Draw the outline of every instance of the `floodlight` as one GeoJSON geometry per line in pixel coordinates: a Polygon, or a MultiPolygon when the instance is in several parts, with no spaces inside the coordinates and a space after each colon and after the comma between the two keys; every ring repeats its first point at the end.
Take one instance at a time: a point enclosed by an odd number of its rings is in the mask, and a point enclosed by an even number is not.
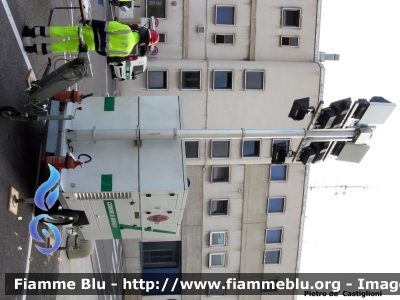
{"type": "Polygon", "coordinates": [[[355,104],[358,104],[358,106],[354,112],[352,116],[353,119],[357,119],[357,120],[361,119],[365,112],[369,106],[369,102],[365,99],[358,99],[359,100],[355,101],[355,104]]]}
{"type": "Polygon", "coordinates": [[[328,107],[322,109],[320,114],[317,119],[315,125],[316,123],[317,128],[321,129],[330,128],[335,120],[336,119],[336,115],[332,109],[328,107]]]}
{"type": "Polygon", "coordinates": [[[280,164],[284,163],[287,155],[286,147],[286,143],[275,143],[273,146],[272,160],[272,164],[280,164]]]}
{"type": "Polygon", "coordinates": [[[330,154],[334,156],[338,156],[342,150],[345,145],[346,142],[342,141],[338,142],[337,142],[330,154]]]}
{"type": "Polygon", "coordinates": [[[301,162],[305,165],[311,163],[314,159],[316,154],[314,148],[313,148],[309,146],[303,148],[299,158],[301,162]]]}
{"type": "Polygon", "coordinates": [[[316,163],[320,162],[324,157],[328,149],[330,143],[328,142],[313,142],[315,143],[311,143],[310,146],[311,147],[315,150],[315,156],[312,162],[313,164],[316,163]]]}
{"type": "Polygon", "coordinates": [[[373,97],[369,102],[369,104],[365,111],[360,118],[359,124],[384,124],[387,119],[395,108],[397,104],[391,102],[387,100],[382,97],[373,97]]]}
{"type": "Polygon", "coordinates": [[[333,155],[337,157],[336,159],[342,161],[357,163],[361,162],[361,161],[366,154],[370,148],[368,145],[364,144],[357,144],[350,142],[337,142],[331,153],[331,155],[333,155]]]}
{"type": "Polygon", "coordinates": [[[290,109],[289,117],[296,121],[299,121],[304,119],[305,115],[314,110],[314,107],[309,107],[310,98],[308,96],[307,98],[303,98],[295,100],[294,101],[291,110],[290,109]]]}
{"type": "Polygon", "coordinates": [[[329,106],[336,115],[336,117],[332,124],[330,128],[340,128],[343,121],[351,107],[351,98],[347,98],[345,99],[333,102],[329,106]]]}

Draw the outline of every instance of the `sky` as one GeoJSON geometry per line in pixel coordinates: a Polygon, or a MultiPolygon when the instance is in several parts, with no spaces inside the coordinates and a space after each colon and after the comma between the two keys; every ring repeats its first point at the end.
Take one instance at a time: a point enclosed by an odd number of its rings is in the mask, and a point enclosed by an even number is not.
{"type": "MultiPolygon", "coordinates": [[[[319,188],[308,192],[305,227],[303,241],[300,272],[333,273],[376,273],[390,272],[398,273],[400,269],[399,240],[400,224],[399,220],[400,204],[400,162],[398,158],[399,151],[400,109],[398,106],[383,126],[379,125],[368,143],[371,148],[360,164],[336,161],[333,159],[311,166],[309,186],[346,185],[362,186],[366,185],[371,188],[348,188],[345,196],[340,189],[329,189],[319,188]],[[337,190],[339,195],[335,196],[337,190]]],[[[380,96],[400,106],[399,78],[400,64],[399,56],[400,40],[397,36],[400,28],[398,17],[400,6],[400,0],[322,0],[322,9],[320,43],[320,52],[340,54],[340,61],[328,61],[324,63],[325,71],[324,102],[328,103],[350,97],[354,101],[360,98],[369,99],[374,96],[380,96]]]]}

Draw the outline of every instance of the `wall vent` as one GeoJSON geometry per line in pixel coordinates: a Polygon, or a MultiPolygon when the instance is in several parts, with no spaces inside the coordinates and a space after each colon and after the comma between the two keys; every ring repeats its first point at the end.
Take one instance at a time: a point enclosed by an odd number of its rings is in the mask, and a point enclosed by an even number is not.
{"type": "Polygon", "coordinates": [[[197,33],[200,34],[205,34],[205,26],[198,26],[197,29],[197,33]]]}
{"type": "Polygon", "coordinates": [[[97,193],[76,193],[75,195],[77,200],[96,200],[107,199],[111,200],[118,199],[131,199],[131,193],[129,192],[99,192],[97,193]]]}

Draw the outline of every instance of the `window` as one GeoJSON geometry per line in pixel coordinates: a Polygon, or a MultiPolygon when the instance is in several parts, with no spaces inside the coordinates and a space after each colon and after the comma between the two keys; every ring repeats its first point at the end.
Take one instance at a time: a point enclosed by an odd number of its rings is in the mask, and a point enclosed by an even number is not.
{"type": "Polygon", "coordinates": [[[235,25],[235,7],[233,6],[217,5],[216,8],[216,19],[215,24],[218,25],[235,25]]]}
{"type": "Polygon", "coordinates": [[[225,231],[223,232],[211,232],[210,235],[210,245],[211,247],[226,246],[226,236],[227,232],[225,231]]]}
{"type": "Polygon", "coordinates": [[[290,36],[292,37],[286,36],[281,36],[281,46],[285,46],[298,47],[299,45],[299,37],[290,36]]]}
{"type": "Polygon", "coordinates": [[[147,88],[150,90],[166,90],[168,87],[167,79],[168,75],[168,71],[150,71],[149,69],[148,74],[148,84],[147,88]]]}
{"type": "Polygon", "coordinates": [[[198,152],[199,146],[199,141],[191,141],[187,140],[186,142],[185,140],[185,144],[186,158],[193,159],[199,158],[199,150],[198,152]]]}
{"type": "Polygon", "coordinates": [[[270,168],[270,181],[286,181],[287,179],[287,165],[271,165],[270,168]]]}
{"type": "Polygon", "coordinates": [[[264,90],[264,71],[246,71],[245,74],[245,90],[264,90]]]}
{"type": "Polygon", "coordinates": [[[215,200],[211,200],[210,215],[213,216],[224,216],[228,215],[228,199],[213,199],[215,200]]]}
{"type": "Polygon", "coordinates": [[[182,70],[181,73],[181,89],[184,90],[200,90],[201,88],[201,71],[199,70],[182,70]]]}
{"type": "Polygon", "coordinates": [[[232,34],[215,34],[215,44],[228,44],[233,45],[234,43],[234,35],[232,34]]]}
{"type": "Polygon", "coordinates": [[[214,183],[224,183],[229,182],[229,166],[212,166],[211,182],[214,183]]]}
{"type": "Polygon", "coordinates": [[[147,16],[149,19],[152,15],[153,16],[157,18],[166,18],[166,11],[165,0],[147,0],[147,16]]]}
{"type": "Polygon", "coordinates": [[[222,288],[223,284],[221,281],[217,281],[219,282],[219,288],[210,288],[209,291],[209,296],[224,296],[225,294],[225,290],[222,288]]]}
{"type": "Polygon", "coordinates": [[[226,253],[213,253],[209,254],[209,267],[212,268],[225,267],[226,265],[226,261],[225,263],[226,257],[226,253]]]}
{"type": "Polygon", "coordinates": [[[275,292],[277,291],[276,284],[278,280],[278,278],[272,278],[270,279],[263,279],[262,288],[262,292],[275,292]]]}
{"type": "Polygon", "coordinates": [[[180,268],[181,256],[181,243],[174,241],[165,241],[161,242],[145,242],[141,243],[141,261],[143,269],[166,268],[180,268]]]}
{"type": "Polygon", "coordinates": [[[265,250],[264,257],[264,264],[279,264],[280,262],[281,254],[281,250],[279,249],[275,250],[265,250]]]}
{"type": "Polygon", "coordinates": [[[290,140],[288,139],[273,139],[273,145],[276,144],[280,144],[281,146],[285,145],[286,152],[288,152],[290,149],[290,140]]]}
{"type": "Polygon", "coordinates": [[[230,156],[230,140],[213,140],[211,146],[211,158],[229,158],[230,156]]]}
{"type": "Polygon", "coordinates": [[[233,71],[231,70],[215,70],[214,72],[214,76],[213,89],[232,90],[233,88],[233,71]]]}
{"type": "Polygon", "coordinates": [[[165,33],[159,33],[159,39],[158,43],[166,43],[167,41],[167,34],[165,33]]]}
{"type": "Polygon", "coordinates": [[[285,208],[285,198],[283,197],[270,197],[272,198],[268,198],[267,209],[267,213],[271,214],[272,213],[283,213],[285,208]]]}
{"type": "Polygon", "coordinates": [[[266,232],[266,244],[278,244],[282,243],[282,237],[283,229],[281,228],[276,228],[274,229],[267,229],[266,232]]]}
{"type": "Polygon", "coordinates": [[[282,11],[282,27],[299,28],[300,28],[300,21],[301,9],[299,8],[283,8],[282,11]]]}
{"type": "Polygon", "coordinates": [[[243,140],[242,149],[242,157],[247,158],[256,157],[260,157],[260,152],[261,140],[243,140]]]}

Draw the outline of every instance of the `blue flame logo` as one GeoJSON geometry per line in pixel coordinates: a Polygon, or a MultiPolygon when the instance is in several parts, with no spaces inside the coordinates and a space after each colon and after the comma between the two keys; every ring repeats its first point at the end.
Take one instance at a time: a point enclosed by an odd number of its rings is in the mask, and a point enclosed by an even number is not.
{"type": "MultiPolygon", "coordinates": [[[[53,233],[54,240],[54,244],[53,247],[49,248],[44,248],[37,245],[35,245],[39,252],[46,255],[50,254],[54,252],[60,247],[61,243],[61,234],[57,227],[52,224],[46,222],[42,222],[45,224],[50,228],[53,233]]],[[[34,240],[38,242],[43,243],[45,242],[38,233],[37,228],[39,221],[44,218],[51,218],[49,215],[45,214],[41,214],[36,217],[30,222],[29,226],[29,230],[30,234],[34,240]]],[[[42,234],[48,238],[50,237],[50,233],[46,229],[42,229],[42,234]]]]}
{"type": "MultiPolygon", "coordinates": [[[[50,171],[50,175],[49,179],[40,186],[36,191],[34,201],[37,207],[38,207],[42,210],[47,211],[54,205],[58,198],[59,194],[59,188],[58,184],[54,190],[50,191],[58,182],[60,179],[60,174],[52,165],[48,164],[50,171]],[[46,199],[46,204],[45,201],[45,196],[48,191],[49,193],[46,199]]],[[[54,252],[60,247],[61,243],[61,234],[56,226],[47,222],[43,222],[43,224],[47,225],[52,232],[54,239],[54,243],[53,247],[49,248],[43,248],[35,244],[35,246],[41,253],[46,255],[50,254],[54,252]]],[[[32,219],[29,225],[29,231],[32,238],[36,241],[41,243],[45,242],[39,234],[37,228],[39,221],[44,218],[52,219],[49,215],[45,214],[41,214],[32,219]]],[[[50,234],[48,230],[42,228],[42,232],[45,237],[49,238],[50,234]]]]}
{"type": "Polygon", "coordinates": [[[54,204],[57,200],[59,195],[59,187],[57,186],[54,190],[49,193],[47,197],[46,204],[45,204],[44,200],[46,193],[50,191],[59,180],[60,179],[60,175],[59,173],[52,165],[48,164],[50,171],[50,175],[49,179],[40,186],[37,190],[35,194],[34,201],[37,207],[44,211],[48,211],[54,204]],[[47,203],[47,208],[46,206],[47,203]]]}

